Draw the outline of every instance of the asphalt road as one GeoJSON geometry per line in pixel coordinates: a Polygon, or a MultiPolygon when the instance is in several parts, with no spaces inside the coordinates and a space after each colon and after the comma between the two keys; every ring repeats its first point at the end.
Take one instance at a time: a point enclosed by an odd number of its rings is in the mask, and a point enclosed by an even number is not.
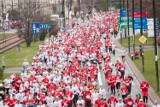
{"type": "MultiPolygon", "coordinates": [[[[124,72],[126,72],[125,75],[130,74],[133,78],[134,80],[132,82],[132,89],[131,96],[134,100],[135,99],[137,94],[141,94],[141,92],[140,87],[139,89],[140,84],[136,77],[134,76],[133,72],[134,72],[136,71],[132,71],[128,64],[125,62],[126,71],[124,72]]],[[[108,91],[108,87],[106,82],[104,73],[102,71],[100,72],[103,86],[106,90],[107,94],[106,97],[107,95],[107,99],[110,95],[110,92],[108,91]]],[[[121,62],[120,53],[120,49],[117,48],[116,51],[116,55],[115,56],[111,55],[111,62],[114,64],[117,60],[118,58],[121,62]]],[[[150,101],[149,99],[148,106],[149,107],[153,106],[152,105],[151,99],[150,101]]],[[[113,42],[117,43],[115,42],[118,38],[117,36],[116,40],[115,38],[112,38],[113,42]]],[[[103,48],[104,46],[104,39],[101,39],[101,40],[103,43],[103,48]]],[[[116,97],[118,98],[122,96],[119,96],[116,92],[116,97]]],[[[104,61],[102,64],[102,68],[104,68],[104,61]]],[[[116,71],[114,66],[113,73],[116,71]]]]}

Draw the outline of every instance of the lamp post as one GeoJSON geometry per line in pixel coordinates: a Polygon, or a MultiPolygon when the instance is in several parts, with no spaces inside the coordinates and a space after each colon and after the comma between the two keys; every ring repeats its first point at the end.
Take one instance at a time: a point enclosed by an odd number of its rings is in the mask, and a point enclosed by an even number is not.
{"type": "Polygon", "coordinates": [[[129,8],[128,4],[129,6],[128,0],[127,1],[127,19],[128,31],[128,50],[130,54],[130,32],[129,19],[129,8]]]}
{"type": "Polygon", "coordinates": [[[0,12],[2,12],[1,14],[3,17],[4,9],[4,5],[3,0],[1,2],[2,11],[0,12]]]}
{"type": "Polygon", "coordinates": [[[133,58],[135,61],[134,51],[135,53],[135,36],[134,23],[134,4],[135,4],[134,0],[132,0],[132,22],[133,34],[133,58]]]}
{"type": "Polygon", "coordinates": [[[64,19],[63,26],[64,28],[65,26],[65,5],[64,7],[65,3],[64,0],[62,0],[62,14],[64,19]]]}
{"type": "MultiPolygon", "coordinates": [[[[121,21],[121,14],[120,17],[120,39],[122,45],[122,34],[121,21]]],[[[121,1],[122,0],[119,0],[120,8],[121,9],[122,8],[121,1]]]]}
{"type": "Polygon", "coordinates": [[[158,54],[157,47],[158,49],[157,41],[156,28],[156,13],[155,4],[155,0],[152,0],[153,10],[154,26],[154,40],[155,54],[155,61],[156,75],[156,79],[157,91],[159,91],[159,78],[158,65],[158,54]]]}
{"type": "MultiPolygon", "coordinates": [[[[143,36],[143,26],[142,13],[142,0],[140,0],[140,27],[141,25],[140,30],[140,35],[143,36]]],[[[141,42],[141,47],[142,51],[141,49],[142,53],[142,70],[144,73],[144,53],[143,44],[141,42]]]]}
{"type": "Polygon", "coordinates": [[[79,10],[79,16],[80,14],[81,8],[80,1],[81,0],[78,0],[79,10]]]}
{"type": "Polygon", "coordinates": [[[12,6],[11,4],[12,8],[12,21],[14,19],[14,15],[13,8],[13,0],[12,1],[12,6]]]}

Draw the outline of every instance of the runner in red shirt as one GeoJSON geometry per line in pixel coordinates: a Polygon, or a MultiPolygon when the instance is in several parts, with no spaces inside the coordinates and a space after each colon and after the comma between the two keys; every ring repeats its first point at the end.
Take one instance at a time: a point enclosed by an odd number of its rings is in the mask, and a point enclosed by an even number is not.
{"type": "Polygon", "coordinates": [[[119,68],[120,68],[121,64],[118,59],[116,63],[115,64],[115,65],[117,72],[119,68]]]}
{"type": "Polygon", "coordinates": [[[140,99],[139,102],[140,103],[136,106],[139,107],[147,107],[145,103],[144,103],[142,99],[140,99]]]}
{"type": "Polygon", "coordinates": [[[120,91],[123,99],[123,102],[127,96],[128,92],[128,90],[125,84],[123,83],[121,89],[120,87],[120,91]]]}
{"type": "Polygon", "coordinates": [[[12,98],[10,98],[9,102],[9,106],[12,107],[14,107],[15,103],[16,105],[17,99],[15,97],[14,93],[12,96],[12,98]]]}
{"type": "Polygon", "coordinates": [[[109,106],[110,107],[115,106],[117,101],[116,97],[112,94],[111,95],[108,100],[109,106]]]}
{"type": "Polygon", "coordinates": [[[93,104],[97,107],[100,103],[101,101],[101,97],[99,95],[97,100],[95,100],[95,104],[93,104]]]}
{"type": "Polygon", "coordinates": [[[116,82],[116,87],[118,93],[121,86],[121,76],[119,72],[116,72],[116,74],[114,78],[115,78],[116,82]]]}
{"type": "Polygon", "coordinates": [[[130,95],[131,91],[131,78],[128,77],[130,76],[126,76],[124,79],[124,81],[128,89],[128,92],[130,95]]]}
{"type": "Polygon", "coordinates": [[[141,100],[141,95],[139,93],[137,96],[136,94],[135,104],[138,105],[139,103],[140,98],[141,100]]]}
{"type": "Polygon", "coordinates": [[[143,100],[146,104],[148,101],[148,95],[149,83],[147,81],[143,81],[142,83],[141,81],[140,87],[142,91],[143,100]]]}
{"type": "Polygon", "coordinates": [[[133,107],[134,103],[134,101],[131,97],[129,94],[125,100],[126,107],[133,107]]]}
{"type": "Polygon", "coordinates": [[[62,101],[62,106],[65,107],[71,106],[71,100],[68,100],[67,97],[64,96],[64,99],[62,101]]]}
{"type": "Polygon", "coordinates": [[[119,67],[120,74],[121,72],[122,79],[124,79],[125,71],[125,66],[121,64],[120,69],[119,67]]]}
{"type": "Polygon", "coordinates": [[[106,99],[104,98],[102,98],[98,105],[98,107],[108,107],[107,102],[106,104],[106,99]]]}

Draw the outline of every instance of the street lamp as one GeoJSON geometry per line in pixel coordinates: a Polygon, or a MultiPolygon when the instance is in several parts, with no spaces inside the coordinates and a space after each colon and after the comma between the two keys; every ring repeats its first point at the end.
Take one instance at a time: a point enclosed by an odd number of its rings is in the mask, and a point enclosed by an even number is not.
{"type": "Polygon", "coordinates": [[[134,23],[134,6],[135,2],[136,1],[132,0],[132,22],[133,34],[133,58],[135,61],[134,51],[135,53],[135,36],[134,23]]]}
{"type": "Polygon", "coordinates": [[[65,2],[66,1],[62,0],[62,15],[64,19],[63,26],[64,28],[65,26],[65,8],[64,4],[65,6],[65,2]]]}
{"type": "Polygon", "coordinates": [[[152,0],[153,10],[154,26],[154,39],[155,53],[155,61],[156,75],[156,79],[157,87],[157,91],[159,91],[159,77],[158,64],[158,54],[157,47],[158,49],[157,41],[156,28],[156,13],[155,4],[155,0],[152,0]]]}
{"type": "MultiPolygon", "coordinates": [[[[143,36],[143,28],[142,15],[142,0],[140,0],[140,35],[143,36]]],[[[141,51],[142,55],[141,53],[142,57],[142,70],[144,73],[144,53],[143,44],[141,42],[141,47],[142,51],[141,49],[142,53],[141,51]]]]}
{"type": "Polygon", "coordinates": [[[128,0],[127,1],[127,19],[128,31],[128,49],[130,54],[130,32],[129,19],[129,5],[128,7],[129,3],[128,0]]]}

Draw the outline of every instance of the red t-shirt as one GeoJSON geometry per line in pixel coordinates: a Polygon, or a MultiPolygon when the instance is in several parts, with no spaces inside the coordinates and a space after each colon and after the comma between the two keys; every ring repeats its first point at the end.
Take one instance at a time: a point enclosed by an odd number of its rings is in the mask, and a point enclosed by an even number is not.
{"type": "Polygon", "coordinates": [[[44,78],[42,81],[42,82],[47,83],[49,82],[49,79],[48,78],[44,78]]]}
{"type": "Polygon", "coordinates": [[[71,102],[68,100],[66,99],[62,101],[62,103],[63,107],[68,107],[68,106],[71,102]]]}
{"type": "Polygon", "coordinates": [[[122,86],[124,87],[121,87],[121,90],[120,88],[122,95],[126,95],[127,91],[128,90],[126,86],[122,86]]]}
{"type": "Polygon", "coordinates": [[[114,97],[110,97],[108,100],[108,103],[111,104],[115,104],[117,101],[118,100],[114,97]]]}
{"type": "Polygon", "coordinates": [[[143,104],[138,104],[137,107],[147,107],[145,103],[141,103],[143,104]]]}
{"type": "Polygon", "coordinates": [[[125,99],[126,105],[126,107],[133,107],[134,102],[133,99],[129,99],[127,98],[125,99]]]}
{"type": "Polygon", "coordinates": [[[99,102],[98,107],[108,107],[106,102],[102,101],[100,101],[100,104],[99,102]]]}
{"type": "Polygon", "coordinates": [[[142,83],[141,81],[140,87],[143,93],[144,92],[148,92],[149,84],[148,82],[144,81],[142,83]]]}
{"type": "Polygon", "coordinates": [[[129,87],[131,79],[127,77],[124,79],[124,83],[125,82],[127,87],[129,87]]]}
{"type": "Polygon", "coordinates": [[[66,92],[66,97],[72,99],[73,95],[73,92],[69,91],[66,92]]]}
{"type": "Polygon", "coordinates": [[[95,102],[96,105],[99,105],[101,102],[100,98],[99,100],[98,98],[95,102]]]}
{"type": "Polygon", "coordinates": [[[90,90],[94,89],[94,85],[92,84],[88,84],[88,86],[89,90],[90,90]]]}
{"type": "Polygon", "coordinates": [[[9,105],[10,107],[14,107],[15,103],[16,105],[17,99],[13,98],[15,99],[10,99],[9,101],[9,105]]]}

